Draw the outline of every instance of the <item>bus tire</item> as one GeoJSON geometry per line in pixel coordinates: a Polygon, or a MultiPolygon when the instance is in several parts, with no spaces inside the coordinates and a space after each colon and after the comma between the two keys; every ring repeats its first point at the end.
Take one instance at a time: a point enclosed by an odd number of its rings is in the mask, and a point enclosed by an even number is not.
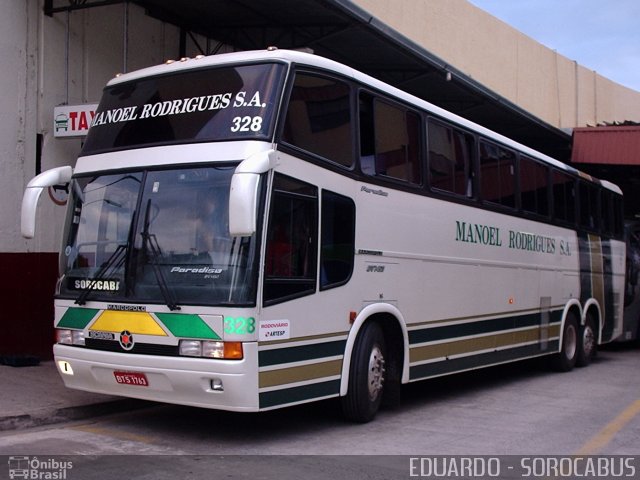
{"type": "Polygon", "coordinates": [[[584,326],[579,329],[579,336],[578,349],[576,363],[577,367],[583,367],[588,366],[595,357],[597,350],[597,345],[595,323],[592,316],[588,315],[584,326]]]}
{"type": "Polygon", "coordinates": [[[565,372],[572,370],[576,363],[579,349],[579,334],[578,323],[575,315],[573,312],[569,312],[566,317],[563,330],[562,341],[560,352],[556,353],[552,360],[552,366],[556,371],[565,372]]]}
{"type": "Polygon", "coordinates": [[[370,422],[375,416],[380,406],[383,397],[384,383],[386,376],[385,366],[386,350],[385,338],[379,325],[374,322],[368,322],[364,326],[356,339],[351,359],[347,394],[342,399],[342,408],[344,416],[349,420],[360,423],[370,422]]]}

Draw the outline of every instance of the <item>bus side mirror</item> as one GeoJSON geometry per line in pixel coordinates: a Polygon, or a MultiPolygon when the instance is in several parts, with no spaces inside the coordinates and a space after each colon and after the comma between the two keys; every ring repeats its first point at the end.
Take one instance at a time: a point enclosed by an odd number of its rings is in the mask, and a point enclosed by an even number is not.
{"type": "Polygon", "coordinates": [[[43,190],[48,187],[60,184],[66,184],[70,182],[73,172],[72,166],[64,166],[51,169],[41,173],[35,177],[28,183],[23,196],[21,211],[21,232],[23,237],[28,238],[33,238],[35,234],[35,225],[37,206],[39,198],[43,190]]]}
{"type": "Polygon", "coordinates": [[[231,236],[250,236],[255,233],[257,224],[257,214],[259,183],[261,175],[275,166],[276,158],[274,149],[262,152],[256,153],[239,164],[234,173],[231,182],[229,202],[229,231],[231,236]]]}

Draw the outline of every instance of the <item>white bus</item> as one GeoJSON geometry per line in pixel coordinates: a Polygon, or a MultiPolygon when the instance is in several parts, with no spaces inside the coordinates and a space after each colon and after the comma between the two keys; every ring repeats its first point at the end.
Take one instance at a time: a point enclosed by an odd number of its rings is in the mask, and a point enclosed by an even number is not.
{"type": "Polygon", "coordinates": [[[22,209],[23,235],[34,236],[37,196],[49,185],[70,183],[70,198],[60,257],[60,277],[55,295],[56,363],[68,388],[231,411],[260,411],[340,396],[346,417],[359,422],[372,420],[382,403],[396,403],[403,383],[539,356],[550,356],[560,371],[591,362],[597,345],[611,341],[621,333],[625,261],[621,190],[345,66],[311,54],[273,49],[181,60],[118,76],[108,83],[75,168],[61,167],[40,174],[27,187],[22,209]]]}

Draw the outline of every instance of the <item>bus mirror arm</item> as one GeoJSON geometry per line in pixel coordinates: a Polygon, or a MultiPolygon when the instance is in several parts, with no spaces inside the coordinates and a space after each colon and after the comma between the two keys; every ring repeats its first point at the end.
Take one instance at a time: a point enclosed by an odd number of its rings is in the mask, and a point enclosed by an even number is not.
{"type": "Polygon", "coordinates": [[[64,166],[51,169],[41,173],[32,179],[28,184],[23,195],[21,211],[21,233],[24,238],[33,238],[35,234],[35,226],[37,206],[40,195],[44,189],[56,185],[69,183],[73,174],[73,170],[71,166],[64,166]]]}
{"type": "Polygon", "coordinates": [[[253,235],[256,231],[257,219],[257,208],[260,176],[275,166],[276,162],[276,155],[274,150],[263,151],[249,157],[238,165],[232,177],[229,202],[229,230],[231,236],[240,236],[244,237],[253,235]]]}

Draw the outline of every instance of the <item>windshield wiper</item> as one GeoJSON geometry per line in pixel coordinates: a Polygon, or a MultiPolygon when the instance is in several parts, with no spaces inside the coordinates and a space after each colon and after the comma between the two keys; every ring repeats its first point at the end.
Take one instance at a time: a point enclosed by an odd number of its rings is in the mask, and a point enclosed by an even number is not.
{"type": "Polygon", "coordinates": [[[98,282],[104,280],[110,273],[115,272],[120,268],[121,268],[125,260],[128,249],[128,243],[126,244],[119,244],[116,249],[102,265],[94,277],[90,281],[89,285],[87,287],[78,297],[75,301],[75,304],[84,305],[88,297],[91,293],[98,282]]]}
{"type": "Polygon", "coordinates": [[[141,234],[143,241],[143,248],[145,252],[150,259],[150,264],[154,273],[158,286],[168,308],[173,311],[180,309],[173,293],[169,288],[157,260],[162,256],[162,252],[158,243],[156,235],[149,233],[149,216],[151,204],[151,199],[149,199],[146,206],[143,227],[141,234]]]}

